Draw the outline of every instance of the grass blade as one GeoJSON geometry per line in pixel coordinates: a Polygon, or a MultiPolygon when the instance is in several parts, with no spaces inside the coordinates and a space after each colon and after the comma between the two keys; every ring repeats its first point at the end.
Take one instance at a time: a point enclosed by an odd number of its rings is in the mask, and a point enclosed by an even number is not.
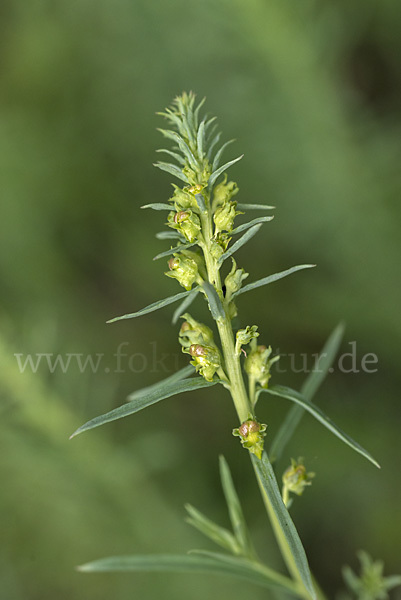
{"type": "Polygon", "coordinates": [[[168,305],[186,297],[190,295],[195,290],[191,290],[183,292],[177,294],[155,302],[140,310],[134,313],[127,314],[108,320],[107,323],[112,323],[117,321],[126,319],[135,318],[154,311],[164,307],[168,305]]]}
{"type": "Polygon", "coordinates": [[[97,427],[109,422],[120,419],[135,413],[149,406],[174,395],[185,392],[193,391],[199,389],[214,386],[218,381],[208,382],[199,376],[195,378],[183,380],[164,385],[162,389],[157,389],[138,397],[131,401],[109,412],[94,418],[89,421],[76,430],[70,437],[70,439],[83,432],[97,427]]]}
{"type": "Polygon", "coordinates": [[[172,319],[172,324],[176,324],[179,318],[184,314],[195,299],[199,292],[199,288],[195,288],[182,302],[179,306],[174,312],[172,319]]]}
{"type": "Polygon", "coordinates": [[[232,295],[234,297],[262,286],[272,283],[281,279],[293,273],[303,269],[312,268],[316,266],[312,264],[301,265],[295,266],[286,270],[266,277],[249,284],[245,286],[232,295]]]}
{"type": "Polygon", "coordinates": [[[189,364],[175,373],[168,377],[156,383],[136,391],[130,394],[127,398],[128,401],[131,401],[152,392],[155,392],[159,390],[164,390],[166,385],[182,380],[186,378],[196,372],[195,367],[189,364]]]}
{"type": "MultiPolygon", "coordinates": [[[[318,360],[316,364],[318,368],[310,373],[304,383],[301,389],[301,394],[310,402],[322,383],[334,361],[339,349],[344,333],[344,325],[340,323],[330,335],[321,352],[318,360]]],[[[288,412],[272,442],[269,455],[272,462],[280,458],[285,448],[295,431],[305,411],[300,405],[294,405],[288,412]]]]}
{"type": "Polygon", "coordinates": [[[251,542],[249,533],[238,495],[236,491],[228,464],[223,455],[221,455],[219,459],[220,469],[220,475],[223,489],[229,513],[230,518],[234,533],[243,554],[249,557],[254,557],[255,553],[251,542]]]}
{"type": "Polygon", "coordinates": [[[82,572],[168,572],[179,573],[183,572],[224,574],[250,582],[263,587],[281,589],[297,593],[298,588],[290,579],[262,565],[245,560],[216,553],[209,553],[197,552],[186,555],[146,555],[111,557],[99,560],[79,566],[78,570],[82,572]]]}
{"type": "Polygon", "coordinates": [[[268,459],[266,452],[264,452],[261,460],[252,454],[251,457],[258,481],[264,496],[265,503],[277,538],[290,571],[297,574],[308,592],[314,600],[316,598],[313,586],[307,558],[300,538],[293,522],[283,502],[273,469],[268,459]]]}
{"type": "Polygon", "coordinates": [[[226,529],[216,524],[188,503],[185,507],[190,516],[186,521],[207,537],[217,544],[234,554],[240,554],[241,550],[236,539],[232,533],[226,529]]]}
{"type": "Polygon", "coordinates": [[[234,235],[246,230],[257,224],[262,223],[268,222],[274,219],[274,216],[269,216],[267,217],[261,217],[254,219],[251,221],[247,223],[240,225],[230,232],[230,235],[234,235]]]}
{"type": "Polygon", "coordinates": [[[380,469],[380,466],[370,453],[344,432],[328,417],[321,411],[322,410],[297,392],[289,388],[282,386],[272,386],[274,387],[260,390],[270,394],[285,398],[299,405],[313,416],[329,430],[341,440],[380,469]]]}
{"type": "Polygon", "coordinates": [[[260,230],[261,224],[257,224],[259,225],[255,225],[249,229],[220,257],[219,262],[219,266],[229,257],[242,247],[246,243],[260,230]]]}

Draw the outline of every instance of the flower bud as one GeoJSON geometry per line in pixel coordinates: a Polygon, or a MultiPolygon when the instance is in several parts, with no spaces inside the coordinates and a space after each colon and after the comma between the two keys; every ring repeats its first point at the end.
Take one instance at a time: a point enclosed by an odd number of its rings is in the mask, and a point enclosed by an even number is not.
{"type": "Polygon", "coordinates": [[[213,199],[213,208],[215,209],[220,206],[228,202],[238,193],[239,189],[236,183],[232,181],[227,183],[227,174],[224,175],[224,180],[220,183],[214,188],[213,199]]]}
{"type": "Polygon", "coordinates": [[[285,489],[285,495],[283,489],[283,496],[288,496],[288,493],[291,492],[299,496],[303,493],[305,487],[311,485],[311,480],[314,476],[314,473],[307,473],[301,457],[296,461],[291,458],[291,466],[287,468],[282,477],[283,484],[285,489]]]}
{"type": "Polygon", "coordinates": [[[252,350],[247,357],[244,364],[245,370],[250,378],[251,378],[263,388],[268,388],[268,383],[271,377],[270,371],[271,365],[280,358],[277,356],[269,360],[272,350],[270,346],[267,348],[263,345],[257,346],[255,340],[252,340],[251,346],[252,350]]]}
{"type": "Polygon", "coordinates": [[[196,344],[190,346],[189,351],[194,360],[190,362],[195,366],[197,371],[208,381],[212,381],[217,369],[219,369],[221,365],[220,353],[216,347],[206,346],[196,344]]]}
{"type": "Polygon", "coordinates": [[[252,418],[249,418],[240,425],[240,427],[233,430],[233,435],[240,437],[240,440],[243,447],[248,449],[252,453],[256,455],[261,460],[263,450],[265,433],[267,428],[267,426],[258,422],[252,418]]]}
{"type": "Polygon", "coordinates": [[[234,220],[237,214],[238,214],[235,209],[236,203],[234,202],[226,202],[218,208],[214,214],[213,219],[216,227],[215,232],[217,233],[223,231],[231,232],[233,228],[234,220]]]}
{"type": "Polygon", "coordinates": [[[174,255],[168,262],[168,264],[170,271],[165,274],[169,277],[175,278],[185,289],[189,291],[194,283],[198,280],[199,276],[198,271],[198,266],[194,260],[185,256],[174,255]]]}
{"type": "Polygon", "coordinates": [[[225,279],[226,294],[226,298],[230,299],[233,294],[241,289],[242,284],[243,280],[247,278],[249,274],[245,272],[243,268],[237,269],[236,261],[232,257],[232,268],[230,272],[225,279]]]}
{"type": "Polygon", "coordinates": [[[168,224],[171,228],[175,229],[184,236],[186,240],[192,243],[196,240],[201,228],[199,217],[189,209],[184,211],[182,210],[175,212],[170,212],[168,218],[168,224]]]}

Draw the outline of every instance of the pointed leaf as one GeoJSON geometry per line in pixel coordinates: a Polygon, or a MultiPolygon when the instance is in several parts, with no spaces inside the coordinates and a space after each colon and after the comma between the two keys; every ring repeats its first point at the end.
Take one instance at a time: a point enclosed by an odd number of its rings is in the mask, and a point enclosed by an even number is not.
{"type": "Polygon", "coordinates": [[[225,164],[218,169],[210,176],[208,184],[210,189],[211,189],[218,178],[219,176],[231,166],[240,160],[241,160],[244,155],[241,155],[235,159],[225,164]]]}
{"type": "Polygon", "coordinates": [[[189,180],[179,167],[173,164],[169,163],[162,162],[158,162],[153,165],[154,166],[158,168],[171,174],[186,183],[189,183],[189,180]]]}
{"type": "Polygon", "coordinates": [[[178,320],[186,311],[195,299],[199,292],[199,286],[198,288],[193,289],[191,294],[186,297],[175,311],[172,318],[172,324],[176,324],[178,320]]]}
{"type": "Polygon", "coordinates": [[[314,600],[316,599],[308,563],[304,549],[294,524],[283,502],[273,469],[268,459],[266,452],[263,452],[262,459],[258,459],[253,453],[251,457],[260,485],[265,495],[266,505],[277,537],[281,538],[285,543],[289,553],[287,557],[287,564],[297,571],[306,589],[314,600]]]}
{"type": "Polygon", "coordinates": [[[204,213],[206,212],[206,206],[204,198],[202,194],[200,193],[199,193],[195,195],[196,201],[201,212],[204,213]]]}
{"type": "Polygon", "coordinates": [[[213,161],[212,170],[212,172],[215,172],[219,165],[220,164],[220,160],[224,151],[226,147],[235,141],[236,140],[232,139],[223,144],[219,150],[217,151],[213,161]]]}
{"type": "Polygon", "coordinates": [[[263,223],[268,222],[274,219],[274,216],[269,216],[265,217],[260,217],[255,219],[251,221],[238,226],[230,232],[230,235],[234,235],[246,230],[260,223],[263,223]]]}
{"type": "Polygon", "coordinates": [[[266,205],[255,204],[237,203],[237,208],[241,210],[271,210],[276,208],[274,206],[266,205]]]}
{"type": "Polygon", "coordinates": [[[166,203],[150,203],[152,204],[147,204],[140,207],[141,209],[145,209],[149,208],[157,211],[161,211],[166,210],[170,211],[174,210],[174,207],[166,203]]]}
{"type": "Polygon", "coordinates": [[[156,238],[161,240],[170,239],[178,239],[184,242],[186,241],[184,237],[179,232],[172,230],[170,231],[164,231],[156,233],[155,236],[156,238]]]}
{"type": "MultiPolygon", "coordinates": [[[[329,369],[333,363],[338,351],[343,337],[344,329],[344,324],[339,324],[329,337],[320,354],[317,363],[317,369],[312,371],[308,376],[301,389],[301,394],[310,402],[329,371],[329,369]]],[[[270,458],[272,462],[280,458],[285,448],[295,431],[305,411],[300,405],[294,405],[289,410],[285,418],[273,440],[269,454],[270,458]]]]}
{"type": "Polygon", "coordinates": [[[195,245],[197,243],[195,242],[191,243],[182,244],[178,246],[172,248],[157,255],[153,258],[154,261],[165,257],[185,249],[187,249],[195,245]]]}
{"type": "Polygon", "coordinates": [[[387,590],[392,590],[392,589],[401,585],[401,575],[392,575],[390,576],[384,577],[384,581],[386,589],[387,590]]]}
{"type": "Polygon", "coordinates": [[[220,299],[214,287],[209,282],[203,281],[202,286],[208,299],[210,309],[212,316],[214,320],[225,319],[225,313],[220,299]]]}
{"type": "Polygon", "coordinates": [[[312,264],[306,264],[302,265],[295,266],[286,270],[266,277],[249,284],[248,284],[233,294],[233,298],[234,297],[257,288],[274,282],[279,280],[287,276],[300,270],[312,268],[316,266],[312,264]]]}
{"type": "Polygon", "coordinates": [[[158,301],[153,303],[142,309],[136,312],[116,317],[107,321],[107,323],[112,323],[117,321],[126,319],[135,318],[154,311],[164,307],[168,305],[184,298],[191,294],[195,290],[191,290],[183,292],[177,294],[158,301]]]}
{"type": "Polygon", "coordinates": [[[167,154],[175,159],[180,164],[184,166],[185,166],[185,161],[182,157],[182,156],[177,153],[167,149],[159,149],[155,151],[158,153],[163,153],[167,154]]]}
{"type": "Polygon", "coordinates": [[[236,492],[229,467],[223,455],[219,456],[220,472],[220,476],[233,530],[243,554],[249,557],[255,556],[248,529],[237,492],[236,492]]]}
{"type": "Polygon", "coordinates": [[[133,400],[105,414],[95,417],[80,427],[72,434],[70,439],[83,432],[94,428],[115,420],[126,417],[162,400],[180,393],[192,391],[199,389],[214,386],[218,381],[208,382],[201,377],[197,377],[192,379],[186,379],[163,385],[163,390],[157,389],[138,397],[133,400]]]}
{"type": "Polygon", "coordinates": [[[145,395],[159,391],[164,390],[167,384],[171,384],[184,379],[195,373],[195,368],[190,364],[168,377],[156,383],[136,391],[130,394],[127,398],[128,401],[131,401],[145,395]]]}
{"type": "Polygon", "coordinates": [[[203,158],[204,151],[205,135],[205,119],[200,123],[199,128],[197,134],[197,147],[200,158],[203,158]]]}
{"type": "Polygon", "coordinates": [[[229,575],[268,588],[275,587],[296,593],[299,589],[290,579],[262,565],[244,559],[231,557],[216,553],[195,553],[185,555],[145,555],[112,557],[99,560],[79,566],[78,570],[82,572],[168,572],[180,573],[185,572],[215,573],[229,575]]]}
{"type": "Polygon", "coordinates": [[[192,152],[187,144],[181,136],[177,132],[169,130],[159,129],[160,132],[166,137],[174,141],[178,144],[179,148],[183,153],[186,157],[188,161],[193,167],[197,166],[196,160],[192,152]]]}
{"type": "Polygon", "coordinates": [[[321,409],[309,401],[296,391],[283,386],[274,386],[270,388],[260,390],[260,391],[285,398],[301,406],[319,421],[328,429],[341,440],[357,452],[366,458],[380,469],[380,466],[374,458],[361,446],[337,426],[330,418],[325,415],[321,409]]]}
{"type": "MultiPolygon", "coordinates": [[[[209,147],[207,155],[208,159],[211,160],[212,153],[214,148],[219,141],[221,136],[221,132],[218,132],[215,136],[211,141],[209,145],[209,147]]],[[[211,130],[210,134],[216,130],[217,125],[211,130]]]]}
{"type": "MultiPolygon", "coordinates": [[[[224,261],[238,250],[254,236],[259,230],[262,224],[257,224],[259,225],[255,225],[249,229],[230,247],[228,249],[220,258],[218,264],[221,265],[224,261]]],[[[246,288],[250,286],[246,286],[241,290],[232,296],[234,296],[242,292],[246,288]]]]}
{"type": "Polygon", "coordinates": [[[216,524],[188,503],[185,507],[190,516],[186,521],[214,542],[234,554],[240,554],[241,552],[237,541],[231,532],[224,528],[216,524]]]}

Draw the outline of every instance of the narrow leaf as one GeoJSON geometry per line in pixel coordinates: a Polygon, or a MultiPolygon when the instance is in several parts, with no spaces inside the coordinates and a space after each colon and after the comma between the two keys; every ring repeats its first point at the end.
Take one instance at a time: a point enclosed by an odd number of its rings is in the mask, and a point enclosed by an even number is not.
{"type": "Polygon", "coordinates": [[[195,368],[190,364],[168,377],[156,383],[136,391],[130,394],[126,400],[131,401],[147,394],[156,392],[160,390],[164,390],[165,386],[182,380],[186,378],[195,373],[195,368]]]}
{"type": "Polygon", "coordinates": [[[209,188],[212,188],[219,176],[231,166],[243,158],[243,154],[235,159],[226,163],[214,172],[212,174],[209,179],[208,186],[209,184],[209,188]]]}
{"type": "Polygon", "coordinates": [[[297,392],[289,388],[282,386],[274,386],[260,391],[285,398],[299,405],[311,414],[329,430],[341,440],[357,452],[366,458],[380,469],[380,466],[367,450],[366,450],[344,432],[328,417],[323,412],[320,408],[309,401],[297,392]]]}
{"type": "Polygon", "coordinates": [[[212,170],[212,172],[216,171],[220,163],[221,158],[224,151],[226,147],[235,141],[236,140],[232,139],[223,144],[219,150],[217,151],[213,161],[212,170]]]}
{"type": "Polygon", "coordinates": [[[234,235],[246,230],[257,224],[262,223],[268,222],[274,219],[274,216],[270,216],[266,217],[260,217],[253,220],[244,224],[240,225],[230,232],[230,235],[234,235]]]}
{"type": "Polygon", "coordinates": [[[204,147],[205,137],[205,119],[200,123],[199,128],[197,134],[197,147],[200,158],[203,158],[204,147]]]}
{"type": "Polygon", "coordinates": [[[295,266],[286,270],[266,277],[249,284],[245,286],[238,291],[233,294],[233,298],[234,297],[257,288],[274,282],[279,280],[287,276],[300,270],[311,268],[315,267],[317,265],[310,264],[306,264],[302,265],[295,266]]]}
{"type": "Polygon", "coordinates": [[[162,389],[159,388],[148,393],[137,397],[133,400],[105,414],[95,417],[80,427],[71,435],[70,439],[83,432],[94,428],[115,420],[126,417],[162,400],[180,393],[192,391],[199,389],[214,386],[218,381],[208,382],[201,377],[197,377],[192,379],[185,379],[164,385],[162,389]]]}
{"type": "MultiPolygon", "coordinates": [[[[310,373],[301,388],[301,393],[307,400],[311,401],[327,374],[337,354],[343,337],[344,329],[344,325],[340,323],[329,337],[322,350],[316,363],[317,368],[310,373]]],[[[270,458],[272,462],[279,459],[282,455],[284,449],[293,435],[305,411],[300,405],[294,405],[289,410],[285,418],[273,440],[269,454],[270,458]]]]}
{"type": "Polygon", "coordinates": [[[255,555],[248,529],[237,492],[236,492],[229,467],[225,458],[221,455],[219,460],[220,468],[220,475],[223,489],[226,501],[233,530],[243,554],[250,557],[255,555]]]}
{"type": "Polygon", "coordinates": [[[153,303],[142,309],[136,312],[117,317],[107,321],[107,323],[112,323],[117,321],[126,319],[135,318],[154,311],[164,307],[168,305],[184,298],[190,294],[195,290],[191,290],[183,292],[177,294],[158,301],[153,303]]]}
{"type": "Polygon", "coordinates": [[[192,152],[189,147],[181,136],[177,132],[169,130],[158,129],[164,136],[174,141],[178,144],[179,148],[187,158],[189,163],[194,167],[196,167],[197,163],[195,158],[192,152]]]}
{"type": "MultiPolygon", "coordinates": [[[[211,141],[209,147],[207,155],[208,159],[211,160],[212,153],[214,148],[219,141],[221,136],[221,132],[220,132],[215,135],[215,136],[211,141]]],[[[215,131],[216,126],[212,131],[215,131]]]]}
{"type": "Polygon", "coordinates": [[[178,166],[175,165],[170,163],[161,162],[157,162],[152,165],[158,168],[171,174],[186,183],[190,183],[187,177],[178,166]]]}
{"type": "Polygon", "coordinates": [[[170,239],[178,239],[184,242],[186,241],[184,237],[179,232],[172,230],[170,231],[162,231],[155,234],[156,238],[161,240],[170,239]]]}
{"type": "Polygon", "coordinates": [[[237,203],[237,208],[241,210],[271,210],[276,208],[274,206],[266,205],[255,204],[237,203]]]}
{"type": "Polygon", "coordinates": [[[401,585],[401,575],[393,575],[385,577],[384,578],[384,582],[387,590],[392,590],[392,589],[401,585]]]}
{"type": "Polygon", "coordinates": [[[208,299],[209,304],[211,313],[214,320],[221,319],[225,319],[225,313],[220,299],[214,287],[208,282],[204,281],[202,285],[208,299]]]}
{"type": "Polygon", "coordinates": [[[196,201],[201,212],[204,213],[206,212],[206,206],[204,198],[202,194],[200,193],[199,193],[195,195],[196,201]]]}
{"type": "Polygon", "coordinates": [[[154,261],[165,257],[185,249],[187,249],[195,245],[196,243],[195,241],[194,243],[190,243],[182,244],[178,246],[172,248],[157,255],[153,258],[154,261]]]}
{"type": "Polygon", "coordinates": [[[145,209],[149,208],[157,211],[161,211],[166,210],[171,211],[175,209],[170,205],[166,203],[150,203],[152,204],[147,204],[140,207],[141,209],[145,209]]]}
{"type": "Polygon", "coordinates": [[[158,153],[163,153],[167,154],[175,159],[180,164],[184,166],[185,166],[185,161],[182,157],[182,156],[177,153],[167,149],[159,149],[155,151],[158,153]]]}
{"type": "MultiPolygon", "coordinates": [[[[224,261],[238,250],[245,244],[260,230],[261,224],[257,224],[259,225],[255,225],[249,229],[220,257],[219,262],[220,266],[224,261]]],[[[244,286],[246,287],[235,294],[232,295],[234,296],[239,293],[249,286],[244,286]]]]}
{"type": "Polygon", "coordinates": [[[290,579],[262,565],[243,559],[213,553],[204,555],[200,553],[184,555],[145,555],[112,557],[99,560],[79,566],[78,570],[82,572],[168,572],[180,573],[185,572],[215,573],[227,575],[269,588],[274,587],[296,592],[298,588],[290,579]]]}
{"type": "Polygon", "coordinates": [[[198,288],[193,289],[191,294],[186,297],[179,306],[174,312],[172,319],[172,324],[176,324],[179,318],[184,314],[195,299],[199,292],[199,286],[198,288]]]}
{"type": "Polygon", "coordinates": [[[191,505],[187,504],[185,507],[190,516],[186,521],[214,542],[234,554],[240,554],[241,551],[236,539],[230,531],[216,524],[191,505]]]}
{"type": "Polygon", "coordinates": [[[276,535],[284,539],[290,555],[287,559],[296,569],[306,589],[314,600],[316,598],[312,582],[308,563],[304,548],[294,524],[283,502],[274,472],[267,456],[266,452],[263,452],[262,459],[258,459],[253,453],[251,457],[260,485],[265,494],[266,503],[276,535]]]}

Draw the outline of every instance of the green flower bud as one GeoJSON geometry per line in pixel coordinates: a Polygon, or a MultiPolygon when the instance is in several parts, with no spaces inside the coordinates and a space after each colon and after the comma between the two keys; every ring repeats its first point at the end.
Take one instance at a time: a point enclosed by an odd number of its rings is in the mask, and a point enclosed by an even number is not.
{"type": "Polygon", "coordinates": [[[208,160],[204,158],[202,167],[199,165],[197,169],[195,169],[187,163],[181,171],[186,175],[191,187],[201,186],[202,189],[207,186],[210,177],[212,172],[211,166],[208,160]]]}
{"type": "Polygon", "coordinates": [[[205,346],[198,344],[194,344],[189,347],[188,353],[195,359],[190,363],[195,366],[197,371],[208,381],[212,381],[215,374],[221,365],[220,353],[216,347],[209,346],[205,346]]]}
{"type": "Polygon", "coordinates": [[[245,361],[245,370],[250,378],[251,378],[263,388],[267,388],[270,377],[271,379],[270,369],[273,363],[277,361],[280,358],[277,356],[269,360],[272,350],[270,346],[268,348],[262,345],[257,347],[255,339],[251,345],[252,349],[245,361]]]}
{"type": "Polygon", "coordinates": [[[240,439],[242,446],[261,459],[264,445],[264,438],[266,434],[267,425],[259,423],[252,418],[250,418],[242,423],[240,427],[233,430],[233,435],[240,437],[240,439]]]}
{"type": "Polygon", "coordinates": [[[196,212],[198,208],[196,200],[194,194],[191,190],[192,188],[185,187],[182,189],[175,185],[174,186],[174,193],[170,200],[172,202],[173,202],[177,212],[181,210],[190,209],[194,210],[196,212]]]}
{"type": "Polygon", "coordinates": [[[233,228],[234,220],[237,214],[238,214],[235,209],[237,204],[234,202],[226,202],[217,209],[213,217],[216,229],[215,230],[216,233],[223,231],[231,232],[233,228]]]}
{"type": "Polygon", "coordinates": [[[239,189],[236,183],[232,181],[227,183],[227,174],[224,175],[224,180],[220,183],[214,188],[213,199],[213,209],[216,210],[220,206],[228,202],[238,193],[239,189]]]}
{"type": "Polygon", "coordinates": [[[311,479],[316,475],[311,472],[307,473],[302,458],[298,458],[298,462],[291,458],[291,466],[287,468],[282,477],[283,485],[283,498],[284,502],[288,507],[290,502],[289,495],[290,492],[300,496],[304,492],[304,488],[311,485],[311,479]]]}
{"type": "Polygon", "coordinates": [[[198,216],[189,209],[184,211],[182,210],[175,212],[170,212],[168,218],[168,224],[171,228],[175,229],[181,233],[188,241],[192,243],[196,240],[201,229],[200,221],[198,216]]]}
{"type": "Polygon", "coordinates": [[[189,291],[194,283],[200,279],[196,262],[192,259],[185,256],[182,256],[175,254],[168,262],[168,264],[170,271],[165,273],[169,277],[175,278],[185,289],[189,291]]]}
{"type": "Polygon", "coordinates": [[[237,355],[239,355],[241,351],[241,347],[250,343],[252,339],[253,339],[259,336],[259,334],[257,331],[258,327],[254,325],[255,326],[247,326],[246,329],[238,330],[236,334],[236,343],[235,350],[237,355]]]}
{"type": "Polygon", "coordinates": [[[233,294],[241,289],[243,280],[247,278],[249,274],[245,272],[243,268],[237,269],[236,261],[232,257],[232,268],[230,272],[225,279],[226,295],[226,299],[230,299],[233,294]]]}
{"type": "Polygon", "coordinates": [[[187,320],[182,324],[179,335],[181,345],[186,348],[193,344],[199,344],[215,346],[213,337],[213,333],[211,329],[205,325],[193,319],[189,313],[186,313],[181,317],[187,320]]]}
{"type": "Polygon", "coordinates": [[[224,233],[218,233],[215,238],[211,240],[210,252],[214,259],[218,261],[226,250],[229,243],[231,239],[224,233]]]}

